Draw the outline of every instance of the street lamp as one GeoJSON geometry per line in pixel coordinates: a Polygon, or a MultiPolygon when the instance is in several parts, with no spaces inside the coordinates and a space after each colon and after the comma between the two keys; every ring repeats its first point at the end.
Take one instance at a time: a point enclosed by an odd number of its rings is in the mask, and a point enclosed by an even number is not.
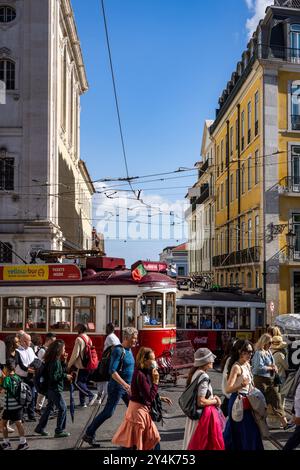
{"type": "Polygon", "coordinates": [[[295,242],[296,234],[292,231],[294,230],[290,229],[286,236],[288,251],[289,258],[292,257],[293,257],[294,253],[295,242]]]}

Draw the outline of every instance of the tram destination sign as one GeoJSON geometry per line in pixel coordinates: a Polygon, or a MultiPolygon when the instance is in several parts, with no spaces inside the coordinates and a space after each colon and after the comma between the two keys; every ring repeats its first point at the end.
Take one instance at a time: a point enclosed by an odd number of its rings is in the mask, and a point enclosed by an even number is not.
{"type": "Polygon", "coordinates": [[[37,265],[33,264],[31,265],[20,265],[0,266],[0,282],[22,282],[26,281],[30,282],[39,281],[78,281],[82,278],[80,269],[77,265],[65,264],[53,264],[37,265]]]}

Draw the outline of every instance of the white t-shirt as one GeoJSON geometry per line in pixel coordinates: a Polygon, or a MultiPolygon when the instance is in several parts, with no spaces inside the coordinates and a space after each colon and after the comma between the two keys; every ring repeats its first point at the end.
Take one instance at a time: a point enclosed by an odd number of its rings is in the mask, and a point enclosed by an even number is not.
{"type": "Polygon", "coordinates": [[[118,337],[113,333],[112,333],[107,336],[107,337],[104,344],[104,351],[111,346],[115,346],[121,343],[118,337]]]}
{"type": "Polygon", "coordinates": [[[300,382],[297,387],[294,401],[295,415],[298,418],[300,418],[300,382]]]}

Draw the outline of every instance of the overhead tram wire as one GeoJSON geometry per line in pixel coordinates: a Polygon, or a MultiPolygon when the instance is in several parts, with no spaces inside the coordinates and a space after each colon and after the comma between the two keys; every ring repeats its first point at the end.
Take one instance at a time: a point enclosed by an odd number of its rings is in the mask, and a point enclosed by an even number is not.
{"type": "Polygon", "coordinates": [[[118,98],[117,94],[115,77],[113,65],[108,29],[106,16],[105,9],[104,0],[101,0],[102,11],[105,29],[106,41],[108,50],[110,66],[111,74],[113,85],[114,95],[117,113],[120,134],[122,146],[123,156],[125,165],[126,173],[127,178],[126,179],[131,190],[136,199],[143,204],[147,206],[140,198],[141,191],[139,190],[137,195],[131,183],[131,180],[129,176],[128,164],[123,133],[120,112],[118,98]]]}

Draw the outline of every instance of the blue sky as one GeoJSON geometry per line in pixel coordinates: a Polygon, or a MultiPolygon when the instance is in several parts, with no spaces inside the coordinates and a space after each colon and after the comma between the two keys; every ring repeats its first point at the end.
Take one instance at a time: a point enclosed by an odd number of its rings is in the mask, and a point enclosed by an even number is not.
{"type": "MultiPolygon", "coordinates": [[[[218,98],[230,77],[247,43],[248,33],[245,22],[256,13],[249,10],[249,6],[260,8],[268,0],[105,0],[107,17],[130,175],[142,175],[175,170],[179,167],[192,167],[199,158],[204,119],[214,119],[218,98]]],[[[125,176],[125,170],[113,94],[100,0],[72,0],[84,57],[90,89],[82,99],[81,144],[81,158],[86,161],[93,180],[99,178],[125,176]]],[[[157,259],[162,247],[182,241],[177,234],[174,241],[166,239],[157,241],[124,239],[106,242],[106,250],[109,255],[124,256],[129,264],[140,258],[157,259]]],[[[186,188],[195,182],[195,176],[168,181],[139,184],[137,188],[156,188],[144,192],[143,197],[149,202],[155,201],[160,205],[184,200],[186,188]]],[[[103,196],[96,199],[96,204],[116,204],[103,196]]],[[[140,217],[144,222],[149,219],[140,217]]]]}

